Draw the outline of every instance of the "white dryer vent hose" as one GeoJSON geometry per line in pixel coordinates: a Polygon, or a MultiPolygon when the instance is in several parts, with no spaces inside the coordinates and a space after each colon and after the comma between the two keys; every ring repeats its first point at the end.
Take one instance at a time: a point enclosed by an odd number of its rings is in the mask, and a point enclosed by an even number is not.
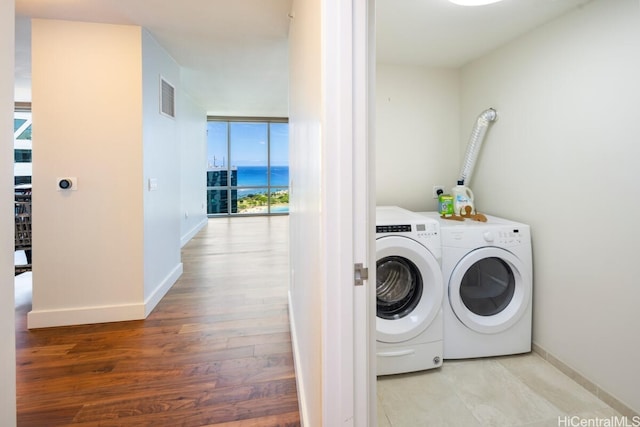
{"type": "Polygon", "coordinates": [[[497,119],[497,112],[493,108],[489,108],[481,113],[478,117],[475,125],[472,131],[466,152],[464,161],[459,180],[463,181],[464,185],[469,186],[469,182],[484,138],[489,125],[497,119]]]}

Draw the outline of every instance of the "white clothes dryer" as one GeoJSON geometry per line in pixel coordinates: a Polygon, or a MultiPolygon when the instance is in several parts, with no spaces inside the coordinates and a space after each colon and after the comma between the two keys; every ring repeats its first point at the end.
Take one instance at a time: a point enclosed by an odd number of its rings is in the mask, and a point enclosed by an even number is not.
{"type": "Polygon", "coordinates": [[[444,288],[440,263],[441,246],[439,225],[438,221],[395,206],[381,206],[376,209],[376,292],[377,299],[376,334],[377,376],[425,370],[441,366],[443,353],[443,328],[442,307],[444,288]]]}
{"type": "Polygon", "coordinates": [[[444,359],[459,359],[525,353],[531,351],[532,313],[532,258],[530,226],[493,216],[487,215],[487,222],[479,222],[468,219],[462,222],[440,218],[437,212],[423,212],[423,216],[438,220],[440,224],[442,244],[442,267],[445,289],[443,313],[444,317],[444,359]]]}

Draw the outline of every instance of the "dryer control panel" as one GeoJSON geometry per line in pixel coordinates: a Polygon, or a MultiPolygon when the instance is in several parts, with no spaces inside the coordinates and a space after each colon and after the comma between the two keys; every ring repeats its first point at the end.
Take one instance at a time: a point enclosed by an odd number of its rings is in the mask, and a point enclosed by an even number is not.
{"type": "Polygon", "coordinates": [[[514,245],[520,245],[522,241],[520,230],[518,228],[509,229],[499,230],[495,232],[489,231],[484,231],[483,236],[484,240],[489,243],[494,243],[507,246],[514,245]]]}

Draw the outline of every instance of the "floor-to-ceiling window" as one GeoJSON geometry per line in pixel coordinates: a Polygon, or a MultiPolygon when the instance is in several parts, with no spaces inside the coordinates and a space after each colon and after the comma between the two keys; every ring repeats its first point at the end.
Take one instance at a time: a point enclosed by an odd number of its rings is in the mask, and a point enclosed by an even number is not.
{"type": "Polygon", "coordinates": [[[31,202],[32,178],[32,116],[30,104],[16,103],[14,114],[14,166],[15,212],[16,227],[15,232],[15,245],[14,262],[17,275],[31,270],[32,213],[31,202]]]}
{"type": "Polygon", "coordinates": [[[207,211],[208,215],[247,215],[284,214],[288,213],[289,181],[288,144],[288,119],[234,119],[210,117],[208,121],[207,211]]]}
{"type": "Polygon", "coordinates": [[[25,108],[16,108],[14,115],[14,185],[30,185],[32,176],[32,140],[31,142],[32,126],[31,111],[25,108]]]}

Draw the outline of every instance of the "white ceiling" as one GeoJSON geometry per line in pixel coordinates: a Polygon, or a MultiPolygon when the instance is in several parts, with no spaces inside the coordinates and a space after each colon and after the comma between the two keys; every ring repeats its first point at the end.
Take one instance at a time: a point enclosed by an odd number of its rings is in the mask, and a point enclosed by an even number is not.
{"type": "MultiPolygon", "coordinates": [[[[190,0],[182,2],[163,0],[16,0],[16,91],[29,86],[30,72],[30,36],[29,17],[106,23],[139,25],[147,29],[184,69],[184,84],[187,90],[210,114],[250,116],[287,116],[288,69],[287,40],[290,20],[288,16],[293,0],[190,0]]],[[[446,0],[376,0],[378,62],[427,65],[442,67],[458,67],[589,0],[509,0],[483,7],[464,7],[451,4],[446,0]]]]}
{"type": "Polygon", "coordinates": [[[455,5],[446,0],[377,0],[377,41],[377,61],[387,63],[425,65],[439,67],[459,67],[470,61],[479,57],[517,37],[591,0],[505,0],[501,2],[479,7],[468,7],[455,5]]]}
{"type": "MultiPolygon", "coordinates": [[[[16,0],[16,16],[105,23],[138,25],[146,28],[183,68],[184,76],[183,83],[188,91],[210,114],[252,116],[288,116],[288,44],[289,14],[292,0],[188,0],[184,1],[152,0],[16,0]]],[[[16,61],[18,74],[15,81],[23,84],[28,81],[29,65],[24,63],[29,56],[29,19],[19,19],[16,24],[16,61]]]]}

